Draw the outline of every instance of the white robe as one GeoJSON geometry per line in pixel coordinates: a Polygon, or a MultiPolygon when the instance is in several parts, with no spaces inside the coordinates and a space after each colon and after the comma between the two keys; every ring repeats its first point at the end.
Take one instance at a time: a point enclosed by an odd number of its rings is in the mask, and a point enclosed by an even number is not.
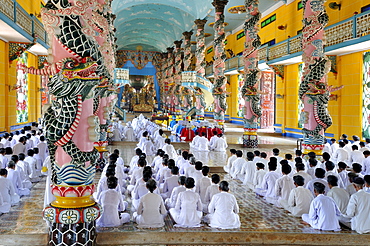
{"type": "Polygon", "coordinates": [[[232,155],[228,158],[227,163],[227,165],[223,167],[224,171],[228,173],[230,173],[231,169],[232,169],[232,165],[233,161],[235,161],[237,159],[236,155],[232,155]]]}
{"type": "Polygon", "coordinates": [[[178,156],[177,155],[176,151],[173,145],[171,144],[166,144],[168,143],[164,144],[162,147],[162,150],[169,156],[169,160],[170,159],[176,160],[174,159],[178,156]]]}
{"type": "Polygon", "coordinates": [[[4,202],[4,200],[0,192],[0,214],[3,213],[8,213],[10,210],[11,204],[7,202],[4,202]]]}
{"type": "Polygon", "coordinates": [[[34,157],[28,156],[27,156],[24,161],[28,163],[31,171],[30,175],[29,175],[31,182],[38,182],[40,181],[38,173],[36,169],[37,169],[37,161],[34,157]]]}
{"type": "Polygon", "coordinates": [[[165,199],[171,196],[172,191],[175,187],[179,186],[178,181],[179,176],[177,175],[173,175],[165,179],[161,195],[163,199],[165,199]]]}
{"type": "Polygon", "coordinates": [[[253,189],[253,181],[254,175],[256,171],[256,166],[254,161],[248,161],[243,165],[241,173],[244,175],[244,180],[242,180],[244,185],[247,185],[248,188],[253,189]]]}
{"type": "Polygon", "coordinates": [[[176,204],[177,198],[179,194],[180,193],[187,190],[186,189],[184,186],[180,185],[180,186],[175,187],[172,191],[170,198],[167,198],[166,200],[166,204],[167,208],[174,208],[176,204]]]}
{"type": "Polygon", "coordinates": [[[290,193],[295,187],[294,183],[292,178],[287,175],[283,175],[283,176],[276,180],[275,187],[275,194],[277,198],[278,196],[277,206],[282,205],[278,202],[281,200],[288,200],[289,198],[290,193]]]}
{"type": "Polygon", "coordinates": [[[211,179],[205,176],[201,177],[196,183],[195,190],[195,192],[199,194],[201,199],[202,204],[205,204],[206,202],[206,192],[208,187],[211,186],[211,179]]]}
{"type": "Polygon", "coordinates": [[[281,200],[280,203],[283,207],[284,209],[288,211],[294,216],[302,216],[302,214],[307,214],[309,211],[310,205],[312,201],[314,198],[311,192],[307,189],[302,186],[298,186],[290,192],[288,200],[281,200]]]}
{"type": "Polygon", "coordinates": [[[12,182],[8,179],[2,176],[0,176],[0,192],[3,198],[4,202],[10,203],[11,205],[15,205],[19,203],[20,199],[20,197],[16,192],[12,182]]]}
{"type": "Polygon", "coordinates": [[[192,146],[194,152],[195,151],[209,151],[209,140],[205,137],[201,137],[197,139],[196,144],[197,145],[192,146]]]}
{"type": "Polygon", "coordinates": [[[245,166],[246,160],[242,157],[237,157],[237,158],[232,164],[232,166],[230,174],[234,179],[241,179],[245,177],[242,175],[242,171],[244,164],[245,166]]]}
{"type": "Polygon", "coordinates": [[[43,163],[44,163],[44,162],[46,158],[49,154],[48,153],[48,148],[46,142],[40,142],[37,146],[37,147],[39,150],[39,154],[41,158],[43,163]]]}
{"type": "Polygon", "coordinates": [[[221,192],[213,196],[211,201],[208,207],[209,213],[210,211],[209,217],[210,221],[209,225],[212,227],[224,229],[232,229],[240,227],[239,208],[237,202],[235,198],[232,194],[225,192],[221,192]]]}
{"type": "Polygon", "coordinates": [[[346,212],[346,211],[350,197],[349,193],[345,190],[342,188],[336,187],[332,187],[327,194],[327,196],[333,198],[333,199],[338,207],[342,214],[345,214],[346,212]]]}
{"type": "Polygon", "coordinates": [[[141,198],[140,201],[137,212],[136,222],[138,225],[138,227],[145,228],[153,228],[160,227],[164,226],[164,218],[163,216],[167,214],[167,212],[163,202],[163,199],[157,194],[152,193],[148,193],[141,198]]]}
{"type": "Polygon", "coordinates": [[[15,188],[15,192],[20,196],[28,195],[30,194],[30,190],[28,188],[24,188],[22,182],[22,181],[20,177],[20,173],[15,170],[11,169],[8,168],[8,174],[7,178],[12,181],[14,188],[15,188]]]}
{"type": "Polygon", "coordinates": [[[258,188],[262,188],[262,185],[263,179],[266,173],[266,171],[262,169],[260,169],[256,171],[253,178],[253,183],[254,189],[258,188]]]}
{"type": "Polygon", "coordinates": [[[43,164],[43,168],[42,170],[43,174],[47,176],[46,179],[45,191],[44,200],[44,208],[56,199],[54,195],[52,194],[51,187],[52,182],[51,181],[52,172],[51,167],[50,156],[47,156],[43,164]]]}
{"type": "Polygon", "coordinates": [[[226,140],[224,138],[218,137],[217,138],[212,146],[211,144],[210,146],[211,150],[221,152],[225,152],[228,146],[226,140]]]}
{"type": "Polygon", "coordinates": [[[333,199],[322,194],[319,194],[310,204],[309,214],[303,214],[302,217],[303,220],[311,225],[314,229],[325,230],[330,230],[339,231],[340,229],[338,218],[341,214],[338,208],[333,199]]]}
{"type": "Polygon", "coordinates": [[[102,192],[98,198],[98,200],[102,207],[102,212],[101,216],[97,220],[97,225],[101,227],[114,227],[119,226],[130,221],[130,215],[127,213],[121,213],[121,219],[118,213],[120,211],[125,211],[127,204],[123,200],[121,194],[117,191],[113,189],[109,189],[102,192]]]}
{"type": "Polygon", "coordinates": [[[199,227],[200,225],[202,214],[202,205],[199,194],[196,193],[189,189],[185,191],[180,193],[178,196],[175,208],[169,209],[172,217],[176,223],[178,227],[199,227]]]}
{"type": "Polygon", "coordinates": [[[351,222],[351,229],[356,231],[356,232],[361,234],[370,232],[370,221],[369,217],[370,211],[370,193],[368,193],[363,190],[359,190],[359,191],[352,195],[349,202],[346,213],[348,216],[352,217],[351,222]]]}

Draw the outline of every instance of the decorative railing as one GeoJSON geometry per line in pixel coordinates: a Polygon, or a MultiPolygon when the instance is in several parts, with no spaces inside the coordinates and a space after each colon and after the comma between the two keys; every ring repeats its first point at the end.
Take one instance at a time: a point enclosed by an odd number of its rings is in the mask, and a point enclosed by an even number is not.
{"type": "Polygon", "coordinates": [[[31,36],[34,34],[36,34],[38,38],[46,44],[47,42],[47,35],[45,31],[41,22],[32,14],[27,13],[15,0],[1,0],[0,7],[0,19],[8,23],[11,22],[15,23],[29,35],[31,36]]]}
{"type": "MultiPolygon", "coordinates": [[[[359,38],[363,36],[370,35],[370,11],[367,11],[332,25],[325,28],[326,36],[326,48],[335,45],[357,38],[359,38]]],[[[289,55],[297,53],[302,51],[301,41],[302,35],[300,34],[295,36],[274,45],[270,46],[261,46],[258,52],[259,59],[266,62],[283,57],[289,55]]],[[[225,61],[225,69],[228,70],[241,68],[243,65],[243,57],[238,56],[229,59],[225,61]]],[[[210,75],[213,73],[212,66],[206,66],[206,75],[210,75]]]]}

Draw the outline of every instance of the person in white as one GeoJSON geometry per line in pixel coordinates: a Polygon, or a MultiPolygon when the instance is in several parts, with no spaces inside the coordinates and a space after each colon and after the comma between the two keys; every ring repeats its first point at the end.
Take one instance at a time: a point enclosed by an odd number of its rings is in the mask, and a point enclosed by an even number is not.
{"type": "Polygon", "coordinates": [[[218,174],[212,174],[211,178],[211,182],[212,182],[210,186],[208,186],[206,191],[205,198],[205,202],[203,210],[205,213],[208,213],[208,206],[214,195],[220,193],[219,187],[220,177],[218,174]],[[205,209],[206,211],[204,211],[205,209]]]}
{"type": "Polygon", "coordinates": [[[281,206],[280,201],[283,200],[288,200],[289,198],[290,193],[295,187],[293,179],[289,176],[287,175],[289,175],[291,171],[291,167],[289,164],[285,164],[283,165],[282,166],[282,172],[283,176],[277,179],[275,185],[275,195],[277,198],[277,200],[275,204],[280,207],[281,206]]]}
{"type": "Polygon", "coordinates": [[[24,188],[20,177],[20,173],[19,172],[15,170],[15,165],[14,161],[9,161],[7,170],[8,172],[7,178],[12,181],[15,191],[20,197],[31,194],[30,193],[30,191],[28,188],[24,188]]]}
{"type": "Polygon", "coordinates": [[[206,137],[206,133],[204,132],[202,132],[201,135],[201,137],[197,139],[196,143],[194,144],[196,145],[192,145],[193,152],[194,151],[209,151],[209,141],[206,137]]]}
{"type": "Polygon", "coordinates": [[[5,152],[5,148],[0,148],[0,168],[6,168],[7,166],[8,160],[5,156],[6,150],[5,152]]]}
{"type": "Polygon", "coordinates": [[[365,146],[365,142],[360,142],[359,145],[359,151],[363,152],[362,153],[367,150],[368,151],[370,151],[370,149],[365,146]]]}
{"type": "Polygon", "coordinates": [[[3,198],[4,202],[6,202],[12,205],[16,205],[18,204],[20,200],[20,196],[17,194],[15,190],[12,182],[8,179],[7,178],[8,171],[5,169],[0,169],[0,192],[3,198]]]}
{"type": "Polygon", "coordinates": [[[225,152],[227,147],[228,147],[228,145],[226,141],[223,137],[223,134],[218,134],[216,139],[213,144],[210,144],[210,149],[213,151],[221,152],[225,152]]]}
{"type": "Polygon", "coordinates": [[[28,156],[26,157],[24,161],[28,163],[31,172],[29,176],[32,183],[33,182],[39,182],[40,180],[37,170],[37,160],[33,157],[34,153],[33,149],[29,149],[27,152],[28,156]]]}
{"type": "Polygon", "coordinates": [[[214,195],[208,207],[209,215],[208,214],[209,222],[209,226],[216,228],[225,229],[232,229],[239,228],[241,224],[240,219],[238,214],[239,212],[239,207],[235,198],[235,196],[229,193],[229,185],[227,181],[221,181],[219,187],[220,193],[214,195]]]}
{"type": "Polygon", "coordinates": [[[241,173],[244,177],[242,181],[244,185],[246,185],[249,189],[253,189],[254,185],[253,184],[254,173],[255,175],[256,169],[254,159],[254,153],[252,152],[248,152],[247,155],[247,162],[243,165],[241,173]]]}
{"type": "Polygon", "coordinates": [[[336,139],[333,138],[329,141],[331,141],[331,153],[334,154],[336,153],[337,149],[339,149],[339,145],[340,144],[336,143],[336,139]]]}
{"type": "Polygon", "coordinates": [[[198,141],[200,137],[198,131],[195,131],[195,135],[191,143],[189,143],[190,148],[193,148],[198,145],[198,141]]]}
{"type": "Polygon", "coordinates": [[[186,191],[179,193],[176,203],[175,208],[171,208],[169,211],[176,224],[175,226],[180,227],[199,227],[201,222],[202,214],[202,205],[199,194],[195,193],[192,189],[193,189],[195,185],[194,178],[188,177],[185,182],[186,191]]]}
{"type": "Polygon", "coordinates": [[[43,164],[42,173],[42,174],[46,175],[45,196],[44,194],[44,208],[47,206],[56,199],[54,195],[52,194],[51,187],[52,182],[51,180],[52,172],[51,165],[50,156],[47,156],[43,164]]]}
{"type": "Polygon", "coordinates": [[[45,137],[44,136],[40,136],[40,141],[37,146],[37,147],[39,150],[39,154],[42,160],[42,162],[44,162],[46,158],[49,154],[47,144],[45,140],[45,137]]]}
{"type": "Polygon", "coordinates": [[[297,174],[296,172],[293,176],[294,179],[294,176],[298,176],[298,175],[303,177],[304,179],[304,187],[306,187],[306,184],[310,181],[312,180],[311,174],[310,176],[309,174],[305,172],[305,164],[301,163],[297,163],[296,166],[297,174]]]}
{"type": "Polygon", "coordinates": [[[26,141],[24,137],[22,137],[20,138],[18,143],[14,145],[13,150],[13,154],[16,155],[21,154],[19,153],[24,153],[26,152],[26,148],[25,143],[26,141]]]}
{"type": "Polygon", "coordinates": [[[165,204],[168,209],[173,208],[175,207],[178,195],[180,193],[184,191],[186,191],[185,184],[186,177],[184,176],[180,176],[178,179],[178,186],[173,189],[170,197],[165,200],[165,204]]]}
{"type": "Polygon", "coordinates": [[[332,151],[332,149],[330,144],[325,138],[325,142],[324,147],[322,151],[323,153],[326,152],[331,155],[333,154],[332,151]]]}
{"type": "Polygon", "coordinates": [[[150,191],[140,199],[140,202],[138,207],[137,212],[134,213],[134,217],[139,227],[144,228],[155,228],[164,226],[164,217],[167,213],[163,200],[160,195],[153,193],[157,186],[155,180],[151,179],[146,183],[146,187],[150,191]]]}
{"type": "Polygon", "coordinates": [[[209,169],[210,170],[208,166],[204,166],[203,165],[202,170],[203,177],[196,181],[195,190],[195,192],[199,194],[203,207],[203,212],[205,212],[207,211],[206,204],[206,192],[208,187],[211,186],[211,180],[212,179],[208,178],[209,169]]]}
{"type": "Polygon", "coordinates": [[[352,163],[358,163],[363,164],[363,162],[365,159],[364,155],[362,154],[364,153],[358,150],[358,146],[353,144],[352,147],[352,152],[350,154],[349,163],[347,163],[351,166],[352,163]]]}
{"type": "Polygon", "coordinates": [[[179,168],[175,166],[171,170],[171,176],[166,178],[164,182],[163,187],[161,194],[161,195],[164,200],[170,197],[174,188],[178,186],[178,181],[179,175],[178,177],[179,172],[179,168]]]}
{"type": "Polygon", "coordinates": [[[167,138],[163,137],[163,131],[164,130],[160,129],[159,128],[157,136],[155,136],[154,142],[157,149],[162,148],[162,147],[165,143],[165,139],[167,138]]]}
{"type": "Polygon", "coordinates": [[[171,143],[171,141],[168,137],[166,140],[165,138],[165,143],[162,147],[162,149],[169,157],[169,159],[174,159],[178,156],[177,155],[176,151],[174,147],[171,143]]]}
{"type": "Polygon", "coordinates": [[[201,161],[196,161],[194,166],[195,168],[196,169],[192,172],[187,172],[187,177],[192,177],[195,181],[196,184],[203,176],[202,172],[203,164],[201,161]]]}
{"type": "Polygon", "coordinates": [[[256,194],[265,198],[267,202],[274,204],[276,202],[275,187],[276,180],[282,176],[280,174],[276,172],[277,164],[276,162],[272,161],[270,161],[268,165],[269,167],[269,172],[266,173],[263,179],[262,183],[261,188],[259,188],[255,189],[256,194]]]}
{"type": "Polygon", "coordinates": [[[189,155],[188,151],[183,151],[181,155],[176,161],[176,166],[180,167],[179,168],[179,173],[182,175],[184,175],[187,168],[191,166],[191,165],[189,161],[189,155]]]}
{"type": "Polygon", "coordinates": [[[309,214],[303,214],[302,217],[303,221],[307,223],[315,229],[324,230],[330,230],[339,231],[340,227],[338,218],[341,214],[337,206],[332,198],[324,195],[326,186],[321,183],[315,181],[314,186],[314,191],[316,196],[310,205],[309,214]]]}
{"type": "Polygon", "coordinates": [[[228,173],[231,171],[232,167],[233,160],[234,161],[235,161],[237,157],[236,156],[236,149],[230,149],[230,154],[231,154],[227,161],[227,165],[223,167],[224,171],[228,173]]]}
{"type": "Polygon", "coordinates": [[[245,165],[246,161],[243,157],[243,153],[241,150],[237,150],[236,153],[236,159],[232,164],[232,165],[231,169],[230,174],[233,179],[239,179],[243,178],[242,171],[243,166],[245,165]]]}
{"type": "Polygon", "coordinates": [[[365,175],[370,175],[370,151],[364,151],[363,154],[365,158],[362,164],[362,174],[365,175]]]}
{"type": "Polygon", "coordinates": [[[333,175],[329,175],[327,178],[328,184],[330,189],[328,193],[327,192],[327,196],[332,198],[335,202],[342,214],[345,214],[348,204],[350,196],[348,192],[345,189],[338,187],[338,177],[333,175]]]}
{"type": "Polygon", "coordinates": [[[345,148],[344,150],[345,144],[343,141],[339,143],[339,148],[334,152],[333,159],[336,163],[341,162],[343,162],[348,163],[349,157],[349,153],[345,148]]]}
{"type": "Polygon", "coordinates": [[[312,201],[314,198],[311,192],[307,189],[303,187],[305,182],[303,177],[299,175],[297,175],[293,177],[295,188],[290,192],[288,200],[280,200],[280,203],[284,209],[288,211],[294,216],[300,217],[304,214],[307,214],[309,211],[310,205],[312,201]]]}
{"type": "Polygon", "coordinates": [[[108,189],[102,192],[98,198],[98,201],[101,205],[103,207],[101,216],[97,220],[97,225],[101,227],[112,227],[119,226],[130,221],[130,214],[126,213],[122,213],[127,208],[127,202],[124,202],[122,198],[121,193],[116,190],[117,184],[117,177],[110,177],[107,179],[108,189]]]}
{"type": "Polygon", "coordinates": [[[141,150],[142,148],[142,152],[146,154],[146,158],[148,163],[152,163],[153,160],[156,153],[156,150],[150,138],[147,138],[142,145],[141,150]]]}
{"type": "Polygon", "coordinates": [[[130,184],[127,188],[128,191],[131,193],[135,185],[138,180],[142,179],[143,175],[143,169],[146,164],[146,163],[145,159],[140,158],[138,161],[138,168],[134,170],[132,175],[131,177],[130,184]]]}
{"type": "Polygon", "coordinates": [[[212,151],[212,147],[215,143],[218,137],[217,135],[217,131],[212,131],[213,135],[210,139],[209,141],[209,145],[212,151]]]}
{"type": "Polygon", "coordinates": [[[262,187],[262,185],[263,179],[266,173],[265,169],[265,165],[263,163],[259,162],[256,163],[256,168],[257,170],[254,175],[253,180],[253,189],[261,189],[262,187]]]}
{"type": "Polygon", "coordinates": [[[33,150],[34,150],[34,156],[33,156],[36,160],[36,171],[38,176],[40,177],[41,175],[41,171],[43,164],[42,160],[39,154],[39,150],[36,146],[33,150]]]}
{"type": "Polygon", "coordinates": [[[15,162],[16,166],[16,168],[15,170],[19,172],[23,185],[24,188],[32,189],[32,183],[30,177],[31,171],[30,167],[28,163],[24,161],[25,159],[25,155],[22,153],[21,152],[18,156],[14,155],[13,155],[11,159],[15,162]]]}
{"type": "Polygon", "coordinates": [[[370,222],[369,218],[370,210],[370,193],[363,190],[364,180],[360,178],[356,178],[354,181],[356,193],[352,195],[349,201],[346,213],[347,216],[351,217],[351,229],[356,231],[356,232],[361,234],[370,232],[370,222]]]}
{"type": "Polygon", "coordinates": [[[9,137],[10,137],[9,133],[5,133],[3,136],[3,138],[2,138],[0,143],[3,145],[3,148],[10,147],[11,147],[11,142],[10,144],[9,137]]]}
{"type": "Polygon", "coordinates": [[[123,140],[128,141],[136,141],[136,138],[134,134],[134,130],[131,124],[131,122],[127,122],[125,127],[124,130],[124,134],[126,138],[123,140]]]}
{"type": "MultiPolygon", "coordinates": [[[[149,192],[147,188],[146,189],[146,184],[151,178],[151,172],[146,172],[143,174],[143,178],[137,182],[132,193],[132,210],[135,211],[137,210],[140,202],[140,199],[149,192]]],[[[159,194],[159,192],[157,188],[156,190],[155,188],[154,193],[159,194]]]]}
{"type": "Polygon", "coordinates": [[[323,184],[325,187],[325,194],[327,194],[329,190],[329,187],[327,182],[325,178],[325,170],[321,168],[317,168],[315,171],[315,177],[317,177],[313,179],[307,183],[306,188],[310,190],[311,191],[313,195],[315,195],[314,190],[314,183],[318,182],[323,184]]]}

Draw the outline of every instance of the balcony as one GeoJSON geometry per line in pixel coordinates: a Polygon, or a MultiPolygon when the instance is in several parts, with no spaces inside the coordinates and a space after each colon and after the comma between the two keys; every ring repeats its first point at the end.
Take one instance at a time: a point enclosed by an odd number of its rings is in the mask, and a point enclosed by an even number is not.
{"type": "MultiPolygon", "coordinates": [[[[325,52],[331,54],[336,54],[335,50],[336,50],[347,45],[353,45],[370,40],[370,11],[367,11],[332,25],[325,28],[326,40],[325,52]]],[[[302,35],[300,34],[283,41],[272,46],[261,46],[258,52],[260,63],[264,63],[271,64],[282,61],[289,58],[301,55],[302,51],[301,41],[302,35]]],[[[237,70],[244,66],[243,57],[241,56],[237,56],[225,61],[225,71],[237,70]]],[[[213,66],[206,66],[206,75],[210,77],[213,73],[213,66]]]]}
{"type": "Polygon", "coordinates": [[[4,22],[13,29],[30,41],[32,41],[33,34],[37,35],[38,39],[38,42],[46,48],[47,48],[47,34],[43,27],[43,24],[33,15],[28,13],[14,0],[2,0],[0,6],[0,21],[4,22]]]}

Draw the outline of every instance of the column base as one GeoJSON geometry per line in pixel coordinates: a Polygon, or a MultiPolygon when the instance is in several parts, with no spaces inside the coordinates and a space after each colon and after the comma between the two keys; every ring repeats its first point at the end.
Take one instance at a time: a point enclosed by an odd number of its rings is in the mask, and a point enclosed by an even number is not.
{"type": "Polygon", "coordinates": [[[86,246],[92,246],[96,245],[96,230],[95,221],[90,222],[81,223],[73,224],[69,224],[51,223],[49,229],[49,246],[63,246],[67,245],[86,246]]]}
{"type": "Polygon", "coordinates": [[[246,148],[258,148],[258,135],[252,135],[244,134],[243,137],[243,147],[246,148]]]}

